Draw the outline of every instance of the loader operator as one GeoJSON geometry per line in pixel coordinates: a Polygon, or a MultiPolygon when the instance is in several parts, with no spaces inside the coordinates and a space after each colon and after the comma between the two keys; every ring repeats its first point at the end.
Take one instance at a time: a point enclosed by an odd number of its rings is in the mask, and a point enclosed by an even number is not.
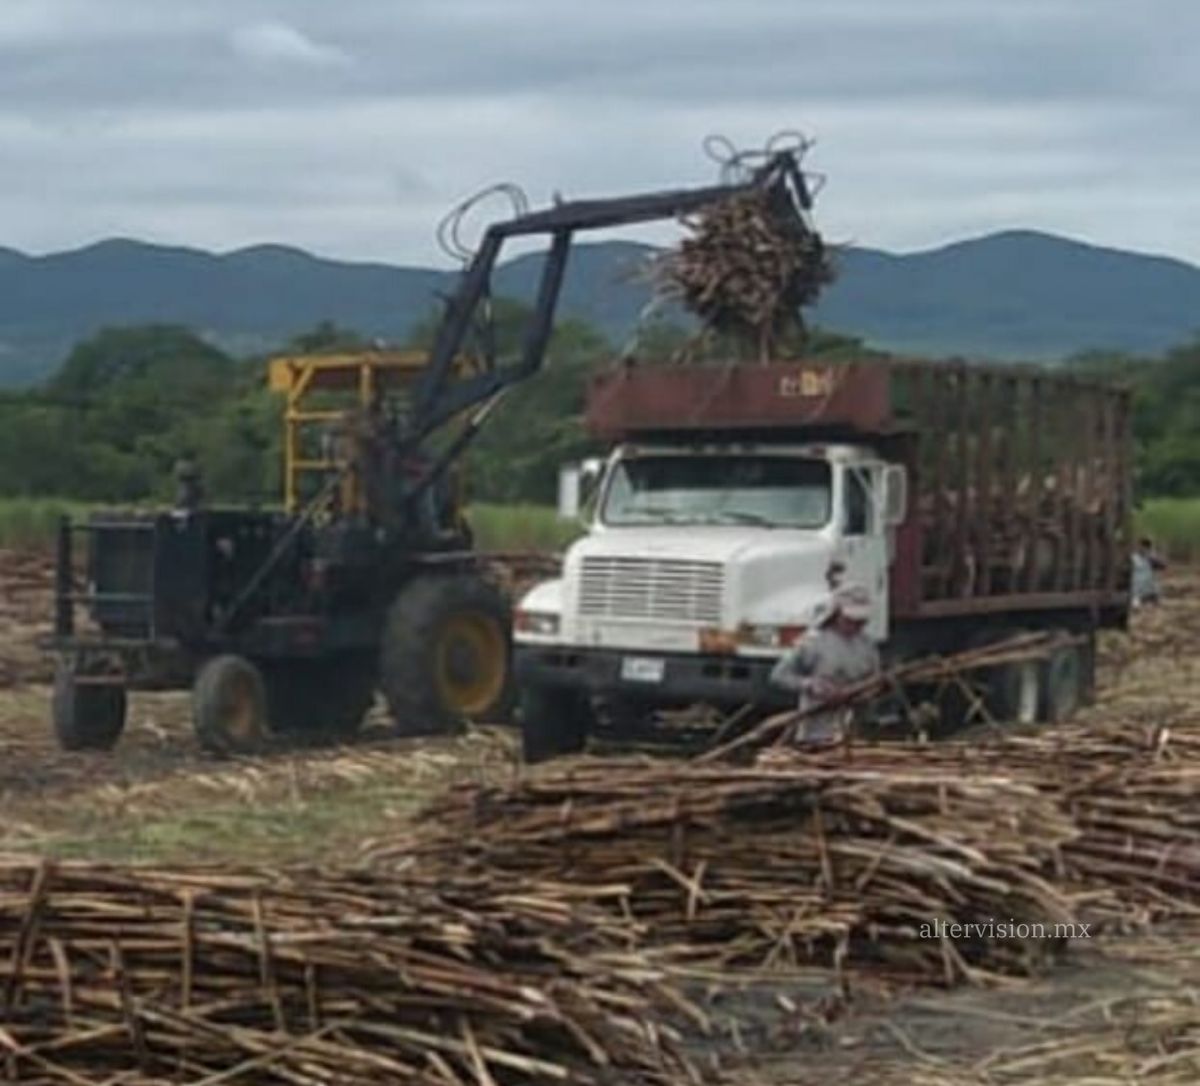
{"type": "Polygon", "coordinates": [[[189,513],[197,511],[202,505],[204,497],[204,488],[201,471],[194,455],[190,451],[185,453],[175,462],[174,469],[176,488],[175,508],[178,513],[189,513]]]}
{"type": "MultiPolygon", "coordinates": [[[[831,609],[819,626],[807,635],[777,662],[769,678],[772,684],[798,693],[800,712],[814,708],[834,696],[841,690],[878,673],[881,666],[878,649],[864,631],[870,616],[870,599],[866,589],[856,585],[846,585],[837,589],[831,600],[831,609]]],[[[795,744],[822,743],[842,738],[849,713],[844,708],[835,708],[801,719],[790,739],[795,744]]]]}

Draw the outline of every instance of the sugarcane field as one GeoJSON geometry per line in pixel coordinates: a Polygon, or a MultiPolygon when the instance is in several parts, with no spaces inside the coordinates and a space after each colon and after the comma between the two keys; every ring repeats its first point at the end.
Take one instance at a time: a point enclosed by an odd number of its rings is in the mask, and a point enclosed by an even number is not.
{"type": "Polygon", "coordinates": [[[0,122],[9,156],[0,177],[0,1079],[37,1086],[1182,1086],[1200,1083],[1200,237],[1179,121],[1196,97],[1173,56],[1200,28],[1191,6],[1035,5],[643,5],[275,3],[22,0],[0,11],[0,122]]]}

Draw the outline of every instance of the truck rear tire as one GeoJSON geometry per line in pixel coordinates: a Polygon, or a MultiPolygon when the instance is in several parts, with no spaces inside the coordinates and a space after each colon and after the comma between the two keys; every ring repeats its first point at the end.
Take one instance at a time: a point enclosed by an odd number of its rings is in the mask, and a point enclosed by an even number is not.
{"type": "Polygon", "coordinates": [[[580,692],[563,688],[523,685],[520,691],[519,700],[523,760],[529,765],[584,752],[593,721],[593,716],[588,698],[580,692]]]}
{"type": "Polygon", "coordinates": [[[212,753],[226,755],[258,752],[265,746],[269,737],[267,692],[262,673],[251,661],[237,655],[221,655],[207,661],[196,676],[193,687],[193,725],[196,738],[204,749],[212,753]]]}
{"type": "Polygon", "coordinates": [[[52,721],[58,744],[64,751],[104,750],[112,750],[122,733],[126,719],[127,699],[125,688],[120,685],[79,682],[69,665],[60,663],[56,670],[52,698],[52,721]]]}
{"type": "Polygon", "coordinates": [[[988,675],[988,709],[995,720],[1006,724],[1029,725],[1036,724],[1040,719],[1042,683],[1041,678],[1041,667],[1037,661],[1031,660],[999,666],[988,675]]]}
{"type": "Polygon", "coordinates": [[[1041,696],[1040,719],[1047,723],[1061,723],[1070,719],[1084,702],[1086,694],[1085,660],[1081,647],[1070,645],[1056,651],[1041,667],[1041,696]]]}
{"type": "MultiPolygon", "coordinates": [[[[1041,719],[1041,668],[1038,661],[1031,660],[999,665],[977,673],[982,680],[983,705],[992,721],[1001,724],[1034,725],[1041,719]]],[[[1023,628],[987,627],[967,638],[967,647],[973,649],[995,645],[1031,632],[1023,628]]]]}
{"type": "Polygon", "coordinates": [[[332,659],[273,665],[265,674],[268,717],[273,731],[303,735],[311,738],[348,739],[356,733],[373,701],[376,682],[376,663],[368,656],[349,655],[332,659]]]}
{"type": "Polygon", "coordinates": [[[495,586],[475,575],[422,576],[405,587],[389,608],[380,653],[380,685],[398,733],[407,736],[445,733],[460,729],[465,722],[503,723],[511,714],[513,697],[511,669],[511,613],[506,599],[495,586]]]}

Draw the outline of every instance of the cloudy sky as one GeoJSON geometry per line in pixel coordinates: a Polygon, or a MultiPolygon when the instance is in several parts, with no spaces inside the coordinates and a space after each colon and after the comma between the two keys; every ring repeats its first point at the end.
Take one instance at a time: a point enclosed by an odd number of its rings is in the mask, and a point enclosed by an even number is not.
{"type": "Polygon", "coordinates": [[[709,181],[714,171],[699,146],[710,131],[753,146],[780,128],[800,128],[818,141],[806,162],[828,177],[818,205],[819,222],[834,239],[905,251],[1005,227],[1035,227],[1101,243],[1200,260],[1200,2],[1193,0],[433,0],[0,0],[0,244],[40,253],[117,235],[224,250],[266,241],[299,245],[327,255],[405,263],[442,262],[432,236],[436,220],[454,200],[493,180],[516,180],[537,203],[553,194],[594,195],[709,181]]]}

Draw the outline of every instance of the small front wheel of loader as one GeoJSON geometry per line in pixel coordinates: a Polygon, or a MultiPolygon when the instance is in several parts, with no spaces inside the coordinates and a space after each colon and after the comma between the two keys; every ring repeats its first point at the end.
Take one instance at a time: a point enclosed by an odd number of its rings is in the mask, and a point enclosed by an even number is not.
{"type": "Polygon", "coordinates": [[[122,733],[126,718],[127,698],[125,689],[121,684],[88,682],[85,677],[78,676],[66,662],[60,662],[56,669],[52,699],[52,716],[55,735],[61,748],[68,751],[111,750],[122,733]]]}
{"type": "Polygon", "coordinates": [[[407,736],[452,732],[468,721],[502,723],[512,709],[511,644],[511,613],[506,600],[495,586],[475,575],[421,577],[408,584],[390,606],[382,639],[379,674],[380,685],[398,733],[407,736]]]}
{"type": "Polygon", "coordinates": [[[308,738],[348,739],[356,733],[373,701],[376,681],[375,660],[369,656],[350,654],[330,659],[271,665],[265,674],[269,720],[273,731],[303,735],[308,738]]]}
{"type": "Polygon", "coordinates": [[[519,706],[521,726],[523,760],[530,765],[556,758],[584,752],[586,748],[588,736],[594,721],[589,699],[579,691],[553,687],[543,687],[528,683],[521,686],[519,706]]]}
{"type": "Polygon", "coordinates": [[[202,747],[212,753],[226,755],[258,752],[266,745],[269,735],[266,686],[260,669],[249,660],[234,654],[213,657],[202,666],[194,681],[192,699],[194,732],[202,747]]]}

